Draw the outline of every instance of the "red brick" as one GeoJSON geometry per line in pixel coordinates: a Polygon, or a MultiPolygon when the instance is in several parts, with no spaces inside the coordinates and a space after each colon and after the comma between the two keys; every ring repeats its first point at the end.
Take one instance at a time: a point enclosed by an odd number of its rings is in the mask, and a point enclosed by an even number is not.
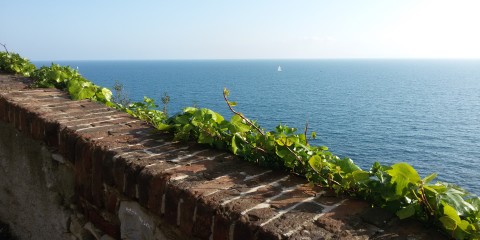
{"type": "Polygon", "coordinates": [[[210,237],[211,233],[212,217],[215,216],[215,211],[213,207],[207,203],[200,200],[196,205],[197,209],[196,214],[195,220],[196,219],[193,229],[193,235],[202,239],[207,239],[210,237]]]}
{"type": "Polygon", "coordinates": [[[180,196],[181,194],[181,190],[174,187],[170,187],[168,184],[165,191],[165,207],[164,218],[167,222],[173,226],[177,226],[177,218],[178,204],[181,198],[180,196]]]}
{"type": "Polygon", "coordinates": [[[105,154],[101,167],[101,173],[104,183],[110,186],[115,186],[115,181],[113,173],[114,165],[114,161],[113,157],[118,153],[111,151],[106,151],[105,154]]]}
{"type": "Polygon", "coordinates": [[[181,232],[185,233],[192,236],[194,224],[193,216],[195,211],[196,203],[197,205],[197,200],[194,196],[187,194],[183,194],[182,197],[183,203],[181,204],[180,219],[180,224],[179,229],[180,227],[181,232]]]}
{"type": "Polygon", "coordinates": [[[5,98],[3,98],[0,94],[0,120],[4,121],[5,123],[7,119],[7,102],[5,98]]]}
{"type": "Polygon", "coordinates": [[[43,127],[44,133],[43,132],[44,137],[44,140],[48,146],[56,148],[60,147],[59,146],[59,126],[57,122],[46,121],[44,122],[43,123],[43,127]]]}
{"type": "Polygon", "coordinates": [[[8,111],[8,115],[7,122],[12,123],[13,126],[14,124],[14,107],[11,102],[10,104],[9,102],[7,110],[8,111]]]}
{"type": "MultiPolygon", "coordinates": [[[[150,180],[148,184],[148,193],[147,208],[154,213],[155,213],[160,216],[163,215],[161,211],[163,194],[165,193],[165,189],[167,185],[169,178],[167,175],[156,174],[154,175],[150,175],[150,180]]],[[[146,172],[141,174],[150,174],[147,169],[146,172]]],[[[141,184],[142,188],[143,187],[147,185],[141,184]]]]}
{"type": "Polygon", "coordinates": [[[235,225],[233,235],[233,239],[228,239],[231,240],[237,240],[250,239],[254,239],[255,235],[258,230],[258,226],[253,225],[241,218],[240,220],[235,223],[235,225]]]}
{"type": "Polygon", "coordinates": [[[148,208],[149,196],[151,195],[149,191],[151,191],[151,189],[150,185],[152,181],[153,175],[144,169],[140,172],[138,180],[138,190],[139,194],[138,199],[139,204],[146,208],[148,208]]]}
{"type": "Polygon", "coordinates": [[[23,109],[21,109],[21,107],[17,105],[14,105],[14,110],[13,108],[14,114],[14,125],[19,131],[23,131],[22,126],[22,115],[23,109]]]}
{"type": "MultiPolygon", "coordinates": [[[[58,147],[61,154],[68,160],[73,163],[74,163],[77,157],[76,156],[75,151],[75,147],[77,140],[82,139],[82,137],[75,134],[72,130],[65,128],[60,131],[59,137],[60,137],[59,141],[59,145],[58,147]]],[[[47,124],[45,129],[46,133],[47,137],[48,136],[47,131],[50,131],[55,132],[55,130],[54,125],[47,124]]]]}
{"type": "Polygon", "coordinates": [[[105,195],[105,209],[109,212],[113,214],[117,214],[119,201],[120,201],[120,197],[118,192],[116,190],[112,189],[107,189],[105,195]]]}
{"type": "Polygon", "coordinates": [[[115,185],[118,191],[122,193],[123,193],[124,189],[124,185],[125,169],[127,160],[120,156],[117,156],[113,158],[113,169],[112,167],[113,174],[113,178],[115,182],[115,185]]]}
{"type": "Polygon", "coordinates": [[[25,120],[23,125],[24,133],[28,135],[28,136],[33,138],[32,128],[33,120],[35,119],[35,115],[34,113],[30,111],[26,111],[24,114],[24,118],[25,120]]]}
{"type": "Polygon", "coordinates": [[[93,156],[92,147],[89,143],[84,140],[79,140],[75,146],[75,152],[77,157],[77,161],[75,161],[75,185],[77,194],[83,197],[89,201],[92,201],[92,191],[91,187],[92,179],[92,158],[93,156]]]}
{"type": "MultiPolygon", "coordinates": [[[[108,219],[108,220],[104,218],[99,210],[95,209],[88,209],[88,220],[94,224],[94,226],[110,236],[116,239],[120,239],[120,224],[118,220],[119,219],[108,219]]],[[[103,214],[107,214],[109,213],[105,213],[103,214]]]]}
{"type": "Polygon", "coordinates": [[[104,207],[105,197],[104,187],[102,175],[102,166],[103,160],[105,156],[105,152],[103,149],[93,146],[92,159],[92,203],[96,205],[97,207],[102,208],[104,207]]]}
{"type": "Polygon", "coordinates": [[[8,112],[9,110],[9,114],[8,118],[9,117],[8,121],[12,124],[12,126],[16,127],[16,119],[15,121],[16,115],[16,107],[17,109],[16,103],[10,103],[8,107],[9,107],[8,112]]]}
{"type": "Polygon", "coordinates": [[[227,217],[227,216],[219,214],[218,213],[215,217],[215,223],[213,231],[213,239],[216,240],[220,240],[229,239],[229,235],[230,225],[232,224],[232,220],[227,217]]]}
{"type": "Polygon", "coordinates": [[[127,196],[135,199],[137,190],[136,186],[137,184],[137,180],[141,170],[144,167],[136,163],[143,157],[148,155],[145,153],[135,152],[127,156],[113,157],[113,177],[115,181],[115,184],[118,190],[127,196]]]}
{"type": "Polygon", "coordinates": [[[44,134],[44,120],[38,116],[39,115],[35,113],[32,115],[31,126],[31,134],[34,139],[43,141],[45,137],[44,134]]]}

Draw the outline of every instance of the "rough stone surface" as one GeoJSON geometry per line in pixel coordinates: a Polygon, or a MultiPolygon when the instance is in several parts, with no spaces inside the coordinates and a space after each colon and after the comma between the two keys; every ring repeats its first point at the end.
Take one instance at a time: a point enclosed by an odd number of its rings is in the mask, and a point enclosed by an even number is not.
{"type": "Polygon", "coordinates": [[[0,205],[9,208],[0,208],[0,220],[9,224],[13,233],[25,239],[140,239],[383,239],[446,239],[443,235],[412,220],[401,221],[392,214],[383,209],[371,209],[369,203],[334,195],[330,190],[310,186],[303,178],[285,173],[262,168],[242,161],[230,154],[192,143],[173,142],[171,135],[157,132],[146,124],[125,114],[90,101],[71,101],[66,94],[54,89],[26,89],[29,80],[11,75],[0,74],[0,205]]]}
{"type": "MultiPolygon", "coordinates": [[[[121,201],[118,212],[118,217],[120,221],[121,237],[123,239],[136,239],[140,240],[159,239],[181,239],[181,235],[177,233],[177,229],[167,224],[156,216],[150,213],[136,202],[134,201],[121,201]]],[[[193,239],[190,237],[184,237],[184,239],[193,239]]]]}
{"type": "Polygon", "coordinates": [[[1,222],[0,223],[0,239],[4,240],[8,240],[14,238],[11,235],[9,225],[5,223],[1,222]]]}
{"type": "Polygon", "coordinates": [[[71,203],[73,195],[73,170],[67,166],[56,164],[52,161],[51,153],[47,150],[45,146],[31,139],[24,137],[21,133],[0,121],[0,207],[0,219],[8,223],[13,234],[22,239],[63,239],[60,234],[68,231],[69,211],[64,209],[71,203]]]}

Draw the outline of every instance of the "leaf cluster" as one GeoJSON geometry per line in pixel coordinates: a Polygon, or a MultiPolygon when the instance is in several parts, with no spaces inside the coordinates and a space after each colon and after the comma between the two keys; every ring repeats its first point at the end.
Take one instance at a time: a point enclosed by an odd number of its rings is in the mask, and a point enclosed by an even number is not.
{"type": "Polygon", "coordinates": [[[99,102],[106,103],[111,103],[112,92],[108,89],[94,84],[82,76],[77,70],[67,66],[62,66],[52,63],[51,66],[44,66],[39,69],[34,71],[31,77],[34,81],[32,84],[33,87],[39,87],[44,88],[53,87],[67,91],[74,100],[79,100],[88,99],[99,102]]]}
{"type": "Polygon", "coordinates": [[[154,100],[145,96],[143,102],[133,102],[129,103],[125,106],[120,103],[114,103],[114,107],[129,114],[134,117],[138,118],[147,122],[157,129],[161,130],[165,130],[171,128],[165,122],[167,118],[167,114],[163,112],[158,109],[158,105],[156,105],[154,100]]]}
{"type": "Polygon", "coordinates": [[[20,56],[19,54],[15,53],[4,52],[0,52],[0,71],[3,71],[7,73],[19,74],[28,77],[34,72],[36,68],[34,64],[33,64],[27,59],[20,56]]]}

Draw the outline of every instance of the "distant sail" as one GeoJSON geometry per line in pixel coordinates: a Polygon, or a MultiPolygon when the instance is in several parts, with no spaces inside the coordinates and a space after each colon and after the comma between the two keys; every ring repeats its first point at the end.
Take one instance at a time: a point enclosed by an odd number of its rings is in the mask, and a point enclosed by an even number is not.
{"type": "Polygon", "coordinates": [[[277,71],[281,72],[282,70],[281,66],[278,66],[278,67],[277,71]]]}

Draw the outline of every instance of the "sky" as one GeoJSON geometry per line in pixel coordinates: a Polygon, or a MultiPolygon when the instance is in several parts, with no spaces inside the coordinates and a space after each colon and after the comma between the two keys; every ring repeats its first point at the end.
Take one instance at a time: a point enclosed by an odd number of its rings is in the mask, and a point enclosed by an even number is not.
{"type": "Polygon", "coordinates": [[[174,1],[152,0],[101,0],[66,1],[48,0],[17,0],[3,2],[0,7],[0,43],[6,44],[9,51],[16,52],[32,60],[114,60],[169,59],[330,59],[353,58],[480,58],[480,1],[474,0],[297,0],[248,0],[236,1],[214,0],[182,0],[174,1]]]}

